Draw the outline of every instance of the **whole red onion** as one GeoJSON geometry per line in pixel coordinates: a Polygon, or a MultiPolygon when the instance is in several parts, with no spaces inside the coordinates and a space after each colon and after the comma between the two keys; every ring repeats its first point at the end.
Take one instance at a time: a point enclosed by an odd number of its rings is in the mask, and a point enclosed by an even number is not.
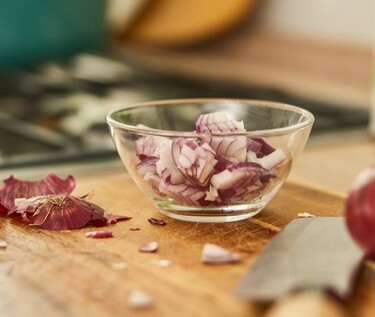
{"type": "Polygon", "coordinates": [[[375,259],[375,166],[363,170],[355,180],[350,190],[346,201],[345,208],[346,224],[353,238],[363,250],[368,258],[375,259]]]}

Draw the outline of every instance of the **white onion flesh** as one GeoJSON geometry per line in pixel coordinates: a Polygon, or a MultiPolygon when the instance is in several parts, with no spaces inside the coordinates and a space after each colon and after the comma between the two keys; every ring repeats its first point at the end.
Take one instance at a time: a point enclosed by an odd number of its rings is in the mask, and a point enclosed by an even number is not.
{"type": "Polygon", "coordinates": [[[247,137],[240,133],[246,133],[243,122],[231,120],[223,113],[218,112],[200,115],[196,123],[196,131],[202,133],[225,134],[221,137],[217,135],[192,138],[177,138],[162,141],[159,137],[145,136],[136,141],[137,156],[141,161],[137,166],[138,173],[158,195],[166,197],[188,206],[225,205],[252,200],[267,186],[270,180],[276,176],[276,168],[288,159],[282,149],[276,149],[269,145],[263,138],[255,137],[247,137]],[[241,134],[234,136],[227,136],[231,133],[241,134]]]}

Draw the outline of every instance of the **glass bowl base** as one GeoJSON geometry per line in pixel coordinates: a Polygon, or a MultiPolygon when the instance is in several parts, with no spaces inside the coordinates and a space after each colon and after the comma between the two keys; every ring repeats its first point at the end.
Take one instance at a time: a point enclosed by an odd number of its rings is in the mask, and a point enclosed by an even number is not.
{"type": "Polygon", "coordinates": [[[197,207],[191,207],[165,202],[166,201],[160,202],[155,202],[161,213],[171,218],[186,221],[208,223],[221,223],[238,221],[246,219],[254,216],[262,210],[266,204],[265,202],[254,203],[250,204],[232,205],[221,207],[207,207],[203,208],[197,207]]]}

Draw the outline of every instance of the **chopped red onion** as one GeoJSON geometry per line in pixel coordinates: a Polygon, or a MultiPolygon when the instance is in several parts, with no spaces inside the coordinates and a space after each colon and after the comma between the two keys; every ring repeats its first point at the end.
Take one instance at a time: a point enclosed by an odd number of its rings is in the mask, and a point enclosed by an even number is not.
{"type": "Polygon", "coordinates": [[[227,116],[223,113],[219,112],[214,112],[216,113],[212,113],[200,115],[196,121],[195,126],[197,132],[207,132],[205,131],[204,131],[208,125],[221,123],[227,121],[229,121],[228,120],[227,116]]]}
{"type": "Polygon", "coordinates": [[[151,243],[147,243],[139,247],[139,252],[151,253],[155,253],[156,252],[158,247],[158,243],[156,242],[149,242],[151,243]]]}
{"type": "MultiPolygon", "coordinates": [[[[226,136],[224,137],[214,136],[206,140],[217,155],[221,155],[234,163],[242,162],[246,160],[247,142],[245,136],[240,136],[232,137],[226,136]]],[[[198,119],[196,125],[196,131],[198,132],[218,134],[245,133],[244,125],[242,121],[240,122],[228,119],[224,113],[212,113],[211,114],[201,115],[198,119]]]]}
{"type": "Polygon", "coordinates": [[[259,158],[260,157],[266,156],[268,155],[275,151],[275,148],[274,148],[267,143],[263,138],[257,137],[251,137],[250,139],[253,141],[257,142],[262,145],[261,146],[260,150],[257,153],[259,158]]]}
{"type": "Polygon", "coordinates": [[[144,177],[147,173],[157,174],[156,173],[156,162],[160,159],[157,157],[150,156],[146,158],[137,165],[136,168],[139,174],[144,177]]]}
{"type": "Polygon", "coordinates": [[[163,226],[168,224],[163,220],[161,219],[152,218],[152,217],[148,219],[148,222],[153,225],[158,225],[163,226]]]}
{"type": "Polygon", "coordinates": [[[104,216],[107,220],[107,224],[114,224],[118,222],[119,221],[126,221],[132,219],[132,217],[119,215],[107,214],[104,215],[104,216]]]}
{"type": "Polygon", "coordinates": [[[219,264],[234,263],[239,262],[240,258],[239,254],[235,253],[232,253],[228,251],[223,248],[213,244],[205,244],[202,251],[201,258],[202,262],[206,264],[219,264]]]}
{"type": "Polygon", "coordinates": [[[218,206],[250,201],[258,197],[268,184],[272,178],[276,178],[277,173],[274,169],[284,162],[287,158],[284,152],[280,149],[275,149],[261,137],[245,137],[246,130],[243,123],[228,118],[224,113],[217,112],[202,115],[197,119],[195,127],[197,132],[207,134],[196,138],[175,138],[162,142],[158,138],[144,137],[137,140],[136,148],[137,154],[141,161],[136,167],[139,174],[155,193],[184,205],[200,207],[207,206],[218,206]],[[238,135],[230,136],[231,132],[238,135]]]}
{"type": "Polygon", "coordinates": [[[261,158],[259,158],[257,162],[265,169],[270,170],[274,168],[282,163],[286,160],[286,156],[284,152],[280,148],[274,151],[270,154],[261,158]]]}
{"type": "Polygon", "coordinates": [[[7,248],[7,244],[6,241],[0,240],[0,249],[4,249],[7,248]]]}
{"type": "Polygon", "coordinates": [[[86,237],[93,238],[109,238],[113,237],[113,233],[110,231],[104,230],[100,230],[102,231],[96,231],[88,232],[86,233],[86,237]]]}
{"type": "Polygon", "coordinates": [[[169,141],[165,143],[164,147],[160,149],[160,158],[156,164],[156,170],[162,181],[175,185],[185,183],[185,177],[177,167],[173,159],[173,141],[169,140],[169,141]]]}
{"type": "Polygon", "coordinates": [[[253,138],[247,138],[247,150],[253,153],[257,154],[261,151],[262,147],[262,143],[261,143],[253,138]]]}
{"type": "Polygon", "coordinates": [[[158,155],[159,143],[157,137],[153,136],[146,136],[139,138],[135,143],[136,147],[136,151],[138,158],[142,161],[147,158],[150,157],[154,157],[158,155]]]}
{"type": "Polygon", "coordinates": [[[59,178],[55,173],[50,173],[42,179],[37,181],[22,181],[11,176],[8,179],[4,180],[4,185],[0,189],[0,203],[1,201],[0,211],[7,211],[11,209],[15,206],[13,201],[17,198],[29,198],[38,196],[54,194],[55,195],[70,195],[75,187],[75,181],[72,175],[70,175],[65,179],[59,178]]]}
{"type": "Polygon", "coordinates": [[[210,186],[210,188],[207,192],[206,190],[206,195],[205,200],[208,201],[215,201],[218,196],[218,192],[216,188],[212,186],[210,186]]]}
{"type": "Polygon", "coordinates": [[[175,164],[181,172],[192,184],[196,184],[198,186],[206,186],[208,183],[210,178],[215,171],[214,167],[218,161],[215,158],[215,153],[211,147],[205,142],[200,145],[197,141],[190,139],[174,139],[172,143],[172,156],[175,164]]]}
{"type": "Polygon", "coordinates": [[[161,181],[159,188],[160,192],[164,193],[168,197],[172,198],[177,201],[184,203],[188,205],[197,206],[203,206],[205,203],[205,199],[206,193],[200,189],[188,184],[182,183],[184,184],[174,185],[161,181]]]}
{"type": "Polygon", "coordinates": [[[214,175],[211,179],[211,184],[217,189],[228,189],[236,187],[241,187],[243,188],[247,186],[252,185],[266,172],[264,168],[260,165],[256,163],[247,162],[240,163],[231,165],[224,171],[214,175]]]}

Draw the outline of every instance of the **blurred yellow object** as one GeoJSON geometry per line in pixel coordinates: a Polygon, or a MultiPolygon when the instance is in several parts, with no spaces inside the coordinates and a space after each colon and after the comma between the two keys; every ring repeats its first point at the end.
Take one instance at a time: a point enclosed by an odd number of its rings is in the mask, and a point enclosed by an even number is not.
{"type": "Polygon", "coordinates": [[[256,0],[152,0],[146,6],[144,10],[132,24],[126,29],[122,35],[124,39],[142,43],[164,46],[182,46],[195,44],[219,35],[228,30],[250,13],[255,6],[256,0]]]}

